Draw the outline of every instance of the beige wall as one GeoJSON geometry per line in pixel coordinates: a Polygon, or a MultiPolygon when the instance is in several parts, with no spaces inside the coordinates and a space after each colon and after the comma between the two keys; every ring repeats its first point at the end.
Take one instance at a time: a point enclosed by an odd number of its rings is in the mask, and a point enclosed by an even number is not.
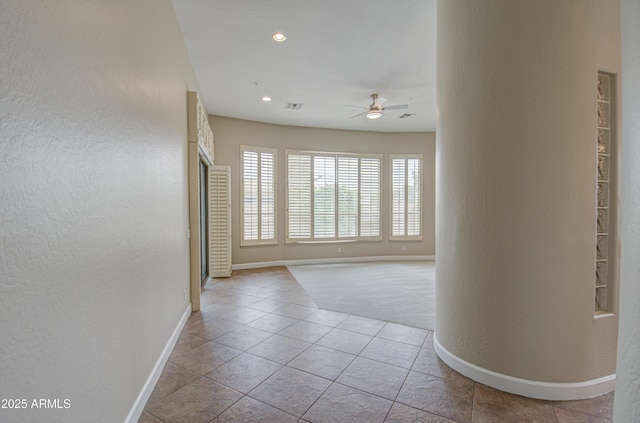
{"type": "Polygon", "coordinates": [[[83,2],[62,0],[53,2],[7,1],[0,4],[0,94],[1,127],[0,157],[0,398],[70,399],[69,410],[0,410],[1,422],[123,422],[164,347],[189,304],[183,300],[183,290],[189,290],[189,246],[185,232],[188,226],[187,193],[186,91],[198,89],[170,0],[83,2]]]}
{"type": "Polygon", "coordinates": [[[434,255],[435,248],[435,133],[386,133],[336,130],[282,126],[215,116],[210,116],[210,122],[215,138],[215,164],[232,166],[232,188],[233,264],[294,260],[375,256],[397,256],[434,255]],[[372,153],[383,154],[383,199],[382,218],[383,242],[360,242],[317,244],[285,244],[285,175],[284,154],[285,149],[292,149],[335,152],[372,153]],[[240,247],[239,235],[240,231],[240,145],[247,145],[278,148],[277,162],[278,170],[277,182],[278,246],[240,247]],[[424,159],[423,178],[423,241],[389,242],[389,188],[388,175],[389,157],[390,153],[421,153],[424,159]],[[338,246],[343,251],[338,254],[338,246]],[[407,250],[402,250],[403,244],[407,250]]]}

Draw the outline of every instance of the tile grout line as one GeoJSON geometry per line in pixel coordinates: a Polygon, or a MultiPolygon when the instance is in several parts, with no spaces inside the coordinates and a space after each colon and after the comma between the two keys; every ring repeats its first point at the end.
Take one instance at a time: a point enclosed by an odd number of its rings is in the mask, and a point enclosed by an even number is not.
{"type": "Polygon", "coordinates": [[[473,422],[474,418],[476,402],[475,398],[476,396],[477,383],[475,382],[474,381],[473,390],[472,403],[471,418],[471,422],[473,422]]]}

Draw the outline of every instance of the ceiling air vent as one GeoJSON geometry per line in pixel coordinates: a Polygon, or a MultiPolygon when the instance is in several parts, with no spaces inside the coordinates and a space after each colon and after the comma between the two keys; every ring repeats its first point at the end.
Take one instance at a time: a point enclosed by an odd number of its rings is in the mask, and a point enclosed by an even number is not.
{"type": "Polygon", "coordinates": [[[286,104],[285,108],[288,109],[295,110],[299,110],[302,108],[303,104],[301,103],[292,103],[290,102],[286,104]]]}
{"type": "Polygon", "coordinates": [[[409,113],[406,113],[398,117],[401,119],[405,119],[413,115],[409,113]]]}

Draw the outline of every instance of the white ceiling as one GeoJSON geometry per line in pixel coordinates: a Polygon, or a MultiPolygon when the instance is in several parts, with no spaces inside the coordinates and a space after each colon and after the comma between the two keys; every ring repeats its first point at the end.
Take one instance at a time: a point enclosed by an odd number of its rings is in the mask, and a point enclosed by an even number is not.
{"type": "Polygon", "coordinates": [[[391,132],[434,131],[435,125],[435,0],[172,0],[209,114],[286,125],[391,132]],[[369,106],[371,92],[388,99],[385,105],[409,104],[409,109],[386,111],[381,119],[369,120],[365,116],[349,117],[366,110],[344,105],[369,106]],[[270,36],[277,31],[284,32],[289,39],[283,43],[275,43],[270,36]],[[286,103],[303,103],[301,110],[286,109],[286,103]],[[274,99],[269,103],[261,102],[263,95],[274,99]],[[412,113],[410,117],[403,119],[398,118],[405,113],[412,113]]]}

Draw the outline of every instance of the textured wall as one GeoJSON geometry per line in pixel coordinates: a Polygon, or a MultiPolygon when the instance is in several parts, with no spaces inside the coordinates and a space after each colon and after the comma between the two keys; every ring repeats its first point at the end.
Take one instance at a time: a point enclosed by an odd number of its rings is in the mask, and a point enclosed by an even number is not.
{"type": "Polygon", "coordinates": [[[0,157],[0,398],[70,399],[70,409],[0,410],[0,422],[122,422],[188,304],[183,299],[183,290],[188,290],[187,194],[186,149],[186,91],[197,87],[170,0],[156,0],[60,1],[3,1],[0,5],[0,121],[1,126],[0,157]]]}
{"type": "Polygon", "coordinates": [[[621,166],[622,178],[621,233],[621,274],[620,325],[618,349],[618,374],[616,386],[614,413],[614,423],[640,422],[640,258],[640,25],[640,3],[636,0],[621,0],[622,28],[622,105],[623,109],[622,124],[622,151],[621,166]]]}
{"type": "Polygon", "coordinates": [[[596,73],[598,68],[619,73],[619,14],[617,1],[537,1],[511,2],[489,0],[476,2],[445,0],[438,3],[437,71],[439,119],[437,133],[437,338],[451,354],[487,370],[531,381],[577,383],[615,374],[617,320],[615,316],[594,319],[595,168],[596,158],[596,73]]]}
{"type": "Polygon", "coordinates": [[[215,116],[211,116],[210,121],[215,137],[215,164],[230,165],[232,170],[233,250],[233,264],[285,260],[293,260],[342,257],[421,255],[433,255],[435,251],[435,133],[382,133],[281,126],[215,116]],[[383,196],[382,209],[382,222],[383,242],[332,243],[318,244],[285,244],[285,149],[291,149],[333,152],[338,151],[384,154],[382,181],[383,196]],[[279,245],[239,248],[240,220],[240,145],[262,146],[278,149],[277,208],[279,245]],[[389,242],[389,178],[389,153],[423,153],[423,241],[389,242]],[[337,252],[339,246],[343,251],[337,252]],[[402,250],[404,244],[407,250],[402,250]]]}

